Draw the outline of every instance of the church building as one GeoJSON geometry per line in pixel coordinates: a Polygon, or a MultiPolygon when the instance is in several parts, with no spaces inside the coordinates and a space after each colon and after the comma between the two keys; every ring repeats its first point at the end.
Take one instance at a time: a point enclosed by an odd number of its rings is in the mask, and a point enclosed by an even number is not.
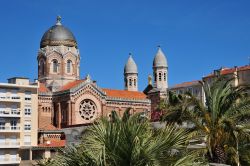
{"type": "Polygon", "coordinates": [[[44,34],[40,42],[40,47],[37,58],[38,64],[38,79],[39,83],[38,102],[38,110],[39,144],[42,145],[49,141],[49,144],[53,144],[53,140],[61,139],[60,129],[79,125],[90,124],[103,115],[109,118],[111,111],[116,111],[121,116],[126,109],[130,108],[132,114],[141,112],[150,119],[153,111],[157,108],[160,98],[165,98],[167,94],[167,87],[168,67],[166,58],[160,47],[157,52],[153,61],[153,84],[151,78],[149,78],[149,84],[143,92],[138,91],[138,79],[139,75],[137,66],[131,54],[130,54],[127,62],[124,68],[124,90],[119,90],[103,88],[99,87],[95,81],[94,82],[88,74],[85,79],[80,79],[80,55],[77,41],[72,32],[61,23],[61,17],[57,17],[56,24],[49,28],[44,34]]]}

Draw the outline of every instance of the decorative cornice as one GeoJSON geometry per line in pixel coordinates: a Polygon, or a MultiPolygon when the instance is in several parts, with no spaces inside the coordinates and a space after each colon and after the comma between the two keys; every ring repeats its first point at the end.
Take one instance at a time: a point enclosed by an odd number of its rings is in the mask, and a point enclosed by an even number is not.
{"type": "Polygon", "coordinates": [[[42,40],[41,47],[50,46],[59,46],[61,45],[77,47],[77,45],[76,41],[72,40],[62,40],[64,41],[56,40],[44,40],[43,42],[42,40]]]}

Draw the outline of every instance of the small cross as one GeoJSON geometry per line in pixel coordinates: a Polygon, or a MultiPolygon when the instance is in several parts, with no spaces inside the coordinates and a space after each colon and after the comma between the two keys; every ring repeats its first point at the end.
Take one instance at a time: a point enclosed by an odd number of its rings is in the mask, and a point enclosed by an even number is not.
{"type": "Polygon", "coordinates": [[[59,14],[57,17],[56,25],[61,25],[61,16],[59,14]]]}

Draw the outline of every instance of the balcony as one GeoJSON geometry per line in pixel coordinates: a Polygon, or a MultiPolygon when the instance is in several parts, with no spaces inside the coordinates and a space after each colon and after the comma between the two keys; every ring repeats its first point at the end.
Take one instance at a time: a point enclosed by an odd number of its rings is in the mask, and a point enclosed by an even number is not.
{"type": "Polygon", "coordinates": [[[15,142],[8,141],[4,142],[0,142],[0,148],[20,148],[20,142],[15,142]]]}
{"type": "Polygon", "coordinates": [[[0,132],[20,132],[20,127],[14,126],[8,127],[10,126],[0,126],[0,132]]]}
{"type": "Polygon", "coordinates": [[[20,110],[19,109],[15,110],[17,109],[11,109],[13,110],[8,110],[0,111],[0,117],[20,117],[20,110]]]}
{"type": "Polygon", "coordinates": [[[21,100],[20,96],[16,95],[11,95],[13,96],[2,96],[0,97],[0,101],[7,102],[21,102],[21,100]]]}
{"type": "Polygon", "coordinates": [[[20,164],[21,160],[21,158],[19,157],[12,158],[10,157],[3,157],[5,158],[0,158],[0,165],[15,164],[20,164]]]}
{"type": "Polygon", "coordinates": [[[24,142],[24,146],[31,146],[31,142],[24,142]]]}

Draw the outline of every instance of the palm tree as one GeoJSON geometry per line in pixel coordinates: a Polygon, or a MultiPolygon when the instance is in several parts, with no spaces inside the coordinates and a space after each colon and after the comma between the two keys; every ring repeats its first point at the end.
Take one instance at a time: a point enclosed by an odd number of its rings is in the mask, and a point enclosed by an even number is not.
{"type": "Polygon", "coordinates": [[[42,159],[37,161],[35,165],[38,166],[48,166],[53,165],[54,160],[51,158],[44,158],[42,159]]]}
{"type": "Polygon", "coordinates": [[[188,117],[185,114],[185,107],[190,101],[192,97],[190,93],[178,94],[178,95],[171,91],[169,91],[168,94],[168,100],[166,101],[161,101],[158,108],[159,109],[163,112],[163,115],[161,117],[161,121],[164,121],[170,123],[176,123],[179,125],[180,125],[184,122],[188,121],[188,117]]]}
{"type": "MultiPolygon", "coordinates": [[[[234,87],[231,80],[226,80],[222,78],[218,78],[212,85],[206,83],[202,83],[203,88],[205,93],[206,101],[205,106],[199,101],[195,97],[189,96],[181,105],[181,110],[182,115],[179,117],[185,117],[195,125],[194,129],[196,134],[200,136],[205,136],[208,153],[207,155],[210,162],[223,163],[228,163],[234,165],[239,165],[240,159],[239,142],[246,139],[250,138],[249,128],[250,106],[250,99],[246,95],[246,87],[234,87]]],[[[165,117],[166,120],[168,116],[170,117],[175,113],[171,111],[165,117]]]]}
{"type": "Polygon", "coordinates": [[[116,113],[117,112],[112,112],[111,120],[103,118],[89,128],[85,135],[81,145],[77,147],[70,147],[62,151],[60,155],[55,160],[55,165],[66,166],[88,165],[103,166],[175,166],[202,165],[198,161],[200,159],[195,152],[187,152],[187,144],[189,137],[189,132],[184,129],[180,129],[169,125],[162,129],[154,129],[147,119],[139,114],[130,116],[128,109],[120,119],[116,113]]]}

